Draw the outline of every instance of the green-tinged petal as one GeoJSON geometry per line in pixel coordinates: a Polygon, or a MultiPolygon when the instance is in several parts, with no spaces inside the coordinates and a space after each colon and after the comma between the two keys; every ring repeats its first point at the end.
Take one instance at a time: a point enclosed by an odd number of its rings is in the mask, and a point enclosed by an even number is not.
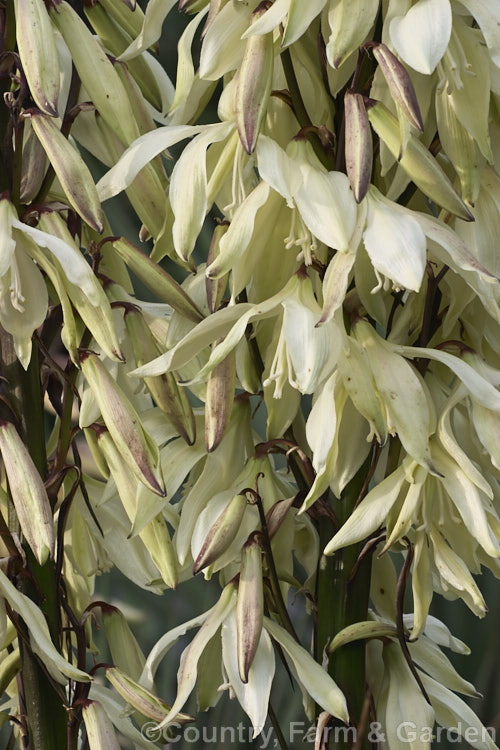
{"type": "Polygon", "coordinates": [[[437,466],[444,476],[439,479],[459,512],[468,531],[490,556],[500,557],[500,546],[493,533],[488,523],[485,505],[490,503],[486,496],[481,497],[481,493],[458,464],[436,446],[434,454],[437,466]]]}
{"type": "Polygon", "coordinates": [[[429,434],[431,430],[431,415],[427,398],[421,379],[415,368],[402,357],[394,353],[391,348],[365,320],[359,320],[354,329],[354,335],[365,349],[372,372],[376,387],[385,407],[388,431],[392,434],[396,431],[404,447],[411,456],[423,466],[433,469],[429,446],[429,434]]]}
{"type": "Polygon", "coordinates": [[[101,704],[96,701],[90,700],[85,700],[82,710],[82,715],[85,727],[90,750],[121,750],[112,723],[101,704]]]}
{"type": "Polygon", "coordinates": [[[293,666],[299,681],[307,692],[319,706],[336,718],[348,724],[349,718],[345,697],[339,688],[326,671],[314,659],[309,652],[299,645],[286,630],[268,617],[264,617],[264,626],[271,636],[280,644],[284,651],[287,659],[293,666]]]}
{"type": "Polygon", "coordinates": [[[383,657],[385,666],[389,674],[389,684],[385,717],[385,727],[389,748],[395,750],[403,745],[410,750],[430,750],[430,739],[435,720],[435,714],[433,709],[426,700],[409,669],[398,643],[386,644],[383,650],[383,657]]]}
{"type": "Polygon", "coordinates": [[[12,204],[7,199],[0,199],[0,278],[3,277],[9,268],[15,251],[16,243],[12,235],[12,228],[13,222],[17,217],[12,204]]]}
{"type": "Polygon", "coordinates": [[[444,655],[439,647],[429,638],[424,635],[409,646],[411,656],[418,666],[449,689],[466,695],[470,697],[481,697],[473,685],[459,675],[448,658],[444,655]]]}
{"type": "Polygon", "coordinates": [[[414,560],[412,580],[412,589],[414,605],[414,615],[411,623],[412,629],[411,640],[416,640],[428,625],[430,616],[428,614],[433,596],[433,586],[431,560],[431,554],[425,529],[421,528],[416,530],[415,535],[414,560]]]}
{"type": "Polygon", "coordinates": [[[480,750],[497,750],[497,746],[488,731],[483,725],[473,711],[465,702],[446,687],[430,677],[420,674],[423,684],[432,702],[437,721],[441,726],[453,728],[458,735],[462,735],[469,745],[480,750]]]}
{"type": "Polygon", "coordinates": [[[221,9],[210,25],[204,37],[200,58],[199,78],[216,81],[228,72],[236,69],[242,59],[245,47],[245,41],[241,37],[251,23],[251,14],[258,2],[254,0],[250,3],[229,2],[221,9]]]}
{"type": "Polygon", "coordinates": [[[16,353],[24,369],[28,367],[31,357],[33,332],[42,324],[46,317],[48,305],[48,295],[46,285],[38,268],[22,247],[26,244],[23,237],[19,237],[14,256],[11,261],[10,269],[0,281],[0,321],[4,329],[13,336],[16,353]]]}
{"type": "Polygon", "coordinates": [[[286,15],[291,4],[291,0],[277,0],[256,20],[255,20],[242,36],[243,40],[251,36],[267,34],[272,31],[282,22],[286,15]]]}
{"type": "Polygon", "coordinates": [[[379,7],[379,0],[339,0],[338,2],[330,3],[327,17],[330,30],[330,35],[326,45],[326,52],[329,63],[335,69],[339,68],[352,52],[362,45],[375,20],[379,7]]]}
{"type": "Polygon", "coordinates": [[[491,58],[495,65],[500,66],[500,7],[495,0],[461,0],[462,4],[469,12],[473,17],[480,28],[490,53],[491,58]]]}
{"type": "Polygon", "coordinates": [[[420,466],[414,472],[413,481],[409,487],[401,508],[388,537],[383,551],[385,551],[397,541],[407,534],[411,526],[421,501],[421,493],[423,485],[427,477],[427,471],[420,466]]]}
{"type": "Polygon", "coordinates": [[[368,494],[325,548],[325,554],[329,555],[341,548],[363,540],[383,525],[390,510],[397,500],[405,480],[405,467],[401,465],[398,469],[386,478],[372,490],[368,494]]]}
{"type": "Polygon", "coordinates": [[[25,539],[31,548],[40,565],[44,564],[49,557],[53,558],[55,545],[54,525],[51,506],[41,477],[26,446],[21,439],[14,425],[8,422],[0,421],[0,448],[7,477],[12,500],[17,518],[25,539]]]}
{"type": "Polygon", "coordinates": [[[187,145],[172,172],[169,192],[170,202],[175,218],[173,226],[173,239],[175,250],[181,258],[187,261],[192,253],[208,209],[207,198],[206,150],[210,144],[223,140],[230,132],[233,127],[232,123],[222,123],[208,126],[187,145]]]}
{"type": "Polygon", "coordinates": [[[176,698],[166,718],[159,724],[160,728],[173,721],[184,705],[196,682],[198,661],[200,657],[210,640],[219,629],[236,605],[236,589],[234,584],[228,584],[223,591],[217,604],[211,609],[201,628],[192,641],[182,654],[177,677],[178,685],[176,698]]]}
{"type": "Polygon", "coordinates": [[[16,220],[13,221],[13,226],[31,238],[38,246],[47,248],[57,259],[61,265],[68,280],[82,290],[92,303],[97,305],[101,303],[101,296],[98,291],[100,287],[89,265],[75,246],[52,234],[35,228],[16,220]]]}
{"type": "Polygon", "coordinates": [[[27,625],[30,635],[31,649],[41,660],[47,670],[55,681],[61,684],[66,684],[68,678],[81,682],[87,682],[91,679],[88,674],[72,665],[57,651],[52,642],[46,620],[42,612],[33,601],[16,589],[4,573],[0,569],[0,591],[14,611],[18,613],[27,625]]]}
{"type": "Polygon", "coordinates": [[[337,418],[335,404],[335,392],[338,388],[338,375],[334,372],[316,392],[311,410],[306,423],[306,434],[309,446],[313,453],[313,466],[317,473],[325,466],[329,452],[334,440],[337,428],[337,418]]]}
{"type": "Polygon", "coordinates": [[[345,388],[356,408],[369,422],[371,430],[366,440],[376,437],[379,443],[384,444],[388,434],[388,428],[382,408],[382,404],[375,387],[367,353],[361,344],[354,337],[349,337],[344,344],[344,349],[338,361],[338,367],[345,388]]]}
{"type": "Polygon", "coordinates": [[[39,108],[48,115],[53,117],[57,115],[60,80],[59,71],[59,64],[53,28],[51,23],[43,0],[15,0],[16,37],[21,63],[29,86],[30,92],[39,108]]]}
{"type": "Polygon", "coordinates": [[[453,595],[461,597],[473,612],[479,617],[483,617],[486,613],[486,605],[483,597],[464,561],[458,556],[444,540],[440,532],[433,528],[427,533],[431,545],[435,568],[439,575],[441,585],[445,591],[451,591],[453,595]]]}
{"type": "Polygon", "coordinates": [[[217,258],[207,268],[206,274],[210,278],[219,278],[230,271],[236,264],[247,248],[251,241],[256,215],[261,207],[265,204],[268,199],[270,190],[268,184],[261,181],[237,208],[227,231],[221,239],[219,244],[220,252],[217,258]]]}
{"type": "Polygon", "coordinates": [[[286,352],[288,367],[288,377],[290,384],[302,393],[313,393],[317,386],[334,367],[340,353],[342,340],[339,325],[332,320],[319,327],[316,324],[320,316],[321,310],[315,298],[311,280],[307,277],[300,279],[296,291],[283,301],[284,312],[283,317],[283,332],[286,344],[286,352]]]}
{"type": "Polygon", "coordinates": [[[228,307],[218,311],[203,321],[190,332],[174,347],[170,351],[130,374],[137,375],[158,375],[170,370],[180,368],[216,339],[224,338],[224,341],[214,348],[208,362],[199,372],[196,378],[188,382],[201,382],[217,364],[225,358],[243,336],[248,324],[254,320],[261,320],[274,314],[276,309],[293,291],[299,279],[294,275],[279,293],[257,305],[243,303],[228,307]]]}
{"type": "Polygon", "coordinates": [[[164,634],[153,647],[148,656],[138,683],[149,689],[153,689],[155,676],[160,663],[167,653],[188,630],[201,626],[213,612],[215,606],[201,614],[164,634]]]}
{"type": "Polygon", "coordinates": [[[130,718],[126,717],[126,705],[121,697],[113,690],[105,687],[94,682],[91,686],[89,698],[98,701],[103,707],[106,713],[120,734],[133,742],[135,747],[145,750],[151,750],[152,744],[152,739],[144,735],[135,727],[130,718]]]}
{"type": "Polygon", "coordinates": [[[471,366],[461,359],[445,351],[423,347],[421,348],[397,345],[393,349],[398,351],[406,357],[413,358],[422,357],[437,361],[447,366],[463,383],[473,398],[481,404],[496,412],[500,411],[500,392],[488,382],[471,366]]]}
{"type": "Polygon", "coordinates": [[[304,34],[314,19],[320,14],[326,3],[326,0],[308,0],[306,5],[300,0],[290,0],[289,6],[282,43],[282,47],[290,46],[304,34]]]}
{"type": "Polygon", "coordinates": [[[270,692],[275,670],[275,657],[270,637],[266,631],[262,631],[259,644],[250,668],[247,682],[243,683],[239,675],[237,655],[237,632],[235,611],[232,611],[222,625],[222,649],[224,665],[229,681],[238,701],[251,720],[254,738],[260,734],[266,722],[270,692]]]}
{"type": "Polygon", "coordinates": [[[177,47],[177,72],[174,98],[169,109],[169,116],[177,109],[185,104],[195,79],[195,72],[192,55],[192,48],[193,40],[200,23],[203,19],[208,11],[208,7],[196,15],[186,28],[179,39],[177,47]]]}
{"type": "Polygon", "coordinates": [[[206,126],[198,126],[181,125],[177,126],[168,126],[146,133],[135,140],[123,153],[116,164],[100,179],[96,186],[101,201],[105,201],[129,187],[142,168],[163,151],[176,143],[196,135],[203,131],[206,126]]]}

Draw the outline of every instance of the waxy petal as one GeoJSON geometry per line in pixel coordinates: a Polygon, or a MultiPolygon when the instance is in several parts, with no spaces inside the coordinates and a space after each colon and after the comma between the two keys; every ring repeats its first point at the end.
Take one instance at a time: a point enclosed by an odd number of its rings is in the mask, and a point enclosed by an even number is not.
{"type": "Polygon", "coordinates": [[[392,210],[392,204],[380,194],[376,188],[372,187],[368,193],[367,200],[368,210],[366,227],[363,237],[366,249],[375,268],[381,273],[389,278],[398,286],[419,292],[425,270],[426,258],[426,238],[417,221],[412,216],[409,210],[405,215],[392,210]]]}
{"type": "Polygon", "coordinates": [[[452,13],[449,0],[419,0],[405,15],[393,18],[390,24],[390,34],[391,40],[399,56],[416,71],[429,75],[433,72],[447,49],[451,35],[452,23],[452,13]]]}

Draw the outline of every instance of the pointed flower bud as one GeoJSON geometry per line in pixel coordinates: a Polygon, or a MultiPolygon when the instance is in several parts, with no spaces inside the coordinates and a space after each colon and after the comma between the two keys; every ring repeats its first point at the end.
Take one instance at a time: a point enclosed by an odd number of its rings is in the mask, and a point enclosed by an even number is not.
{"type": "MultiPolygon", "coordinates": [[[[132,679],[120,669],[116,667],[106,669],[106,677],[116,690],[127,703],[138,711],[143,715],[160,722],[168,715],[171,707],[151,692],[132,679]]],[[[186,714],[179,713],[176,717],[176,722],[185,722],[192,721],[194,718],[186,714]]]]}
{"type": "Polygon", "coordinates": [[[115,607],[101,605],[103,627],[110,650],[113,663],[122,670],[123,670],[134,679],[139,679],[145,664],[145,658],[137,641],[129,626],[125,617],[121,611],[115,607]]]}
{"type": "Polygon", "coordinates": [[[57,116],[57,112],[60,80],[58,56],[52,26],[43,0],[15,0],[16,36],[21,63],[33,98],[39,108],[49,116],[57,116]]]}
{"type": "Polygon", "coordinates": [[[401,109],[410,123],[419,131],[423,133],[424,128],[419,106],[415,91],[410,77],[406,69],[393,53],[391,52],[385,44],[374,44],[373,53],[387,82],[392,98],[401,109]]]}
{"type": "Polygon", "coordinates": [[[82,714],[87,735],[87,738],[90,750],[121,750],[112,724],[101,704],[96,701],[88,700],[84,704],[82,710],[82,714]]]}
{"type": "Polygon", "coordinates": [[[122,390],[111,377],[96,355],[87,352],[80,355],[82,371],[93,393],[107,428],[119,452],[137,478],[147,487],[155,493],[161,496],[165,495],[164,485],[159,462],[159,454],[158,447],[144,429],[140,420],[139,416],[122,390]]]}
{"type": "Polygon", "coordinates": [[[153,562],[159,570],[162,579],[169,588],[176,589],[178,581],[178,568],[176,555],[167,524],[163,516],[160,512],[156,517],[145,526],[140,533],[141,539],[147,548],[153,562]]]}
{"type": "Polygon", "coordinates": [[[236,370],[235,365],[235,355],[234,350],[212,370],[207,382],[205,406],[205,443],[207,452],[212,452],[217,448],[225,432],[231,412],[234,399],[236,370]]]}
{"type": "Polygon", "coordinates": [[[32,126],[46,153],[53,167],[70,204],[88,225],[99,233],[103,231],[104,221],[99,197],[90,171],[75,148],[61,132],[53,119],[41,113],[31,112],[30,117],[32,126]]]}
{"type": "Polygon", "coordinates": [[[347,174],[357,203],[361,202],[369,189],[372,168],[373,148],[371,130],[362,95],[347,90],[344,98],[345,106],[345,153],[347,174]]]}
{"type": "Polygon", "coordinates": [[[182,287],[164,270],[125,238],[118,238],[111,244],[119,256],[133,272],[159,299],[168,304],[180,314],[196,323],[203,319],[203,315],[182,287]]]}
{"type": "Polygon", "coordinates": [[[49,556],[54,557],[54,537],[52,513],[50,505],[43,482],[26,448],[13,424],[5,421],[0,421],[0,447],[12,497],[17,516],[24,536],[39,563],[43,565],[49,556]]]}
{"type": "Polygon", "coordinates": [[[263,622],[263,594],[262,571],[262,558],[260,546],[256,538],[253,534],[243,548],[236,611],[237,635],[237,650],[239,674],[244,683],[248,683],[248,675],[260,640],[263,622]]]}
{"type": "Polygon", "coordinates": [[[240,526],[247,503],[246,496],[239,494],[233,497],[208,531],[201,549],[193,565],[193,575],[195,575],[201,570],[205,568],[219,558],[228,548],[235,537],[240,526]]]}
{"type": "Polygon", "coordinates": [[[44,148],[32,130],[30,130],[24,141],[22,153],[21,178],[20,189],[20,199],[23,204],[27,204],[31,202],[39,192],[41,185],[47,169],[48,160],[44,148]]]}
{"type": "MultiPolygon", "coordinates": [[[[422,142],[410,133],[407,146],[400,160],[400,165],[421,191],[437,204],[465,221],[473,221],[473,216],[453,187],[450,181],[437,162],[422,142]]],[[[400,127],[396,118],[381,102],[369,103],[368,117],[374,129],[387,146],[390,152],[397,158],[400,152],[400,127]]]]}
{"type": "MultiPolygon", "coordinates": [[[[144,377],[144,382],[155,402],[189,445],[194,443],[196,436],[196,427],[194,415],[186,390],[179,386],[173,373],[166,373],[158,376],[144,377]]],[[[125,322],[136,361],[139,367],[156,358],[161,353],[149,328],[141,312],[130,308],[125,315],[125,322]]]]}
{"type": "Polygon", "coordinates": [[[295,500],[295,496],[292,495],[291,497],[280,500],[273,505],[268,512],[266,518],[267,530],[270,539],[272,539],[279,530],[295,500]]]}
{"type": "MultiPolygon", "coordinates": [[[[273,73],[273,37],[271,32],[267,34],[250,36],[246,41],[243,59],[238,74],[238,80],[235,97],[236,122],[241,142],[245,150],[249,155],[253,152],[267,109],[271,89],[273,73]]],[[[260,4],[253,14],[254,21],[261,17],[267,10],[269,4],[265,2],[260,4]]]]}

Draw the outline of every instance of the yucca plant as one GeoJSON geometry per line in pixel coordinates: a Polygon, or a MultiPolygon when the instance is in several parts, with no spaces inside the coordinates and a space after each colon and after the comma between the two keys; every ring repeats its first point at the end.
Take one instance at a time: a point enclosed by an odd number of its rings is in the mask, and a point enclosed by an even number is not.
{"type": "Polygon", "coordinates": [[[496,0],[184,0],[150,0],[142,7],[133,0],[7,0],[0,5],[1,154],[0,187],[1,488],[0,493],[0,718],[10,733],[7,747],[28,750],[110,750],[177,743],[194,717],[182,711],[196,686],[199,711],[212,708],[225,690],[248,714],[254,737],[283,748],[297,738],[269,702],[276,669],[282,663],[304,699],[304,740],[320,748],[428,748],[448,729],[477,749],[495,749],[494,737],[460,695],[478,697],[473,685],[460,676],[442,649],[467,653],[467,646],[429,612],[434,595],[461,600],[480,618],[487,609],[475,577],[484,567],[499,575],[500,541],[500,3],[496,0]],[[96,576],[117,568],[133,586],[168,597],[161,638],[147,656],[119,607],[95,595],[96,576]],[[218,601],[204,613],[192,601],[192,619],[174,628],[168,614],[185,581],[195,576],[218,590],[218,601]],[[174,695],[158,695],[156,673],[167,651],[192,629],[198,629],[182,652],[174,695]],[[124,191],[141,228],[136,238],[112,229],[106,201],[124,191]],[[165,40],[178,48],[175,86],[157,56],[165,40]],[[291,615],[291,597],[302,599],[310,620],[306,638],[291,615]],[[179,10],[188,17],[179,40],[168,36],[170,19],[179,10]],[[136,279],[151,296],[140,299],[136,279]]]}

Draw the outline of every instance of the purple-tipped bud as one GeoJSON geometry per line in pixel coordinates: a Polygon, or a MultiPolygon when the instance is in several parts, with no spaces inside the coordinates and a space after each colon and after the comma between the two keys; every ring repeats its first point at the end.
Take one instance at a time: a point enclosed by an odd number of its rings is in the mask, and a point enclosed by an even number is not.
{"type": "Polygon", "coordinates": [[[234,350],[216,366],[211,373],[207,382],[205,406],[205,443],[207,452],[213,452],[221,442],[227,426],[231,412],[234,399],[235,380],[236,372],[234,350]]]}
{"type": "Polygon", "coordinates": [[[228,548],[235,537],[240,526],[247,503],[245,495],[238,494],[234,496],[216,520],[206,535],[205,540],[193,566],[193,575],[195,575],[201,570],[217,560],[228,548]]]}
{"type": "Polygon", "coordinates": [[[237,633],[237,655],[239,672],[241,679],[244,683],[248,682],[248,675],[260,640],[263,621],[263,593],[262,570],[262,556],[260,546],[255,536],[252,535],[243,547],[241,569],[239,583],[236,613],[237,633]]]}
{"type": "MultiPolygon", "coordinates": [[[[267,34],[250,36],[247,40],[242,62],[239,69],[235,100],[236,123],[241,142],[246,152],[251,155],[255,147],[257,140],[267,109],[272,84],[274,56],[272,32],[267,34]]],[[[262,3],[253,14],[253,20],[258,19],[268,8],[262,3]]]]}
{"type": "Polygon", "coordinates": [[[369,189],[372,166],[372,137],[371,130],[363,99],[360,94],[349,91],[345,95],[344,101],[345,105],[345,156],[347,173],[356,202],[360,203],[369,189]]]}
{"type": "Polygon", "coordinates": [[[373,46],[373,53],[380,67],[388,85],[391,95],[394,100],[401,109],[411,124],[422,133],[424,128],[421,114],[415,90],[410,77],[405,67],[389,49],[384,44],[380,43],[373,46]]]}

